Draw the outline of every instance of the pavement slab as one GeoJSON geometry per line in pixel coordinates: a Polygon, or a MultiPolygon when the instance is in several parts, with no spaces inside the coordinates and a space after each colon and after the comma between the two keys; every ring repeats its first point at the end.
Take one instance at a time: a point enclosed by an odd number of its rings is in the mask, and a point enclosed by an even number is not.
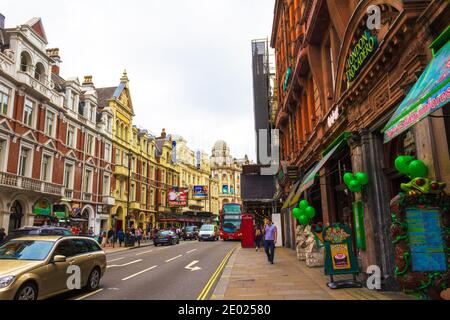
{"type": "MultiPolygon", "coordinates": [[[[295,252],[286,248],[276,248],[275,264],[268,263],[267,258],[264,252],[239,248],[232,255],[210,300],[410,300],[415,299],[405,294],[396,292],[381,292],[370,290],[366,288],[356,288],[336,290],[332,290],[327,287],[328,277],[324,275],[324,268],[308,268],[305,263],[298,260],[295,252]]],[[[345,276],[335,276],[336,280],[349,278],[345,276]]]]}

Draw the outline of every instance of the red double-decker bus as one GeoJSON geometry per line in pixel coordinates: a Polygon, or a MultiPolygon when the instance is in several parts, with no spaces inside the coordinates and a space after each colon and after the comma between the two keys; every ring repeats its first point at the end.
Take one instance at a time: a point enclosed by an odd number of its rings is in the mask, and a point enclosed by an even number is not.
{"type": "Polygon", "coordinates": [[[242,214],[242,205],[237,203],[225,203],[222,208],[220,216],[220,235],[221,239],[225,241],[230,240],[241,240],[242,236],[241,230],[242,214]]]}

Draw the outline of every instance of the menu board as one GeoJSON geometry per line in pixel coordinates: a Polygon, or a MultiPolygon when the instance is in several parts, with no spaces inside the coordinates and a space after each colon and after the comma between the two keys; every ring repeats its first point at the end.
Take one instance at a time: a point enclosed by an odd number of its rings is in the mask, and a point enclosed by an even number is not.
{"type": "Polygon", "coordinates": [[[412,270],[415,272],[440,271],[447,271],[446,260],[446,255],[444,250],[444,246],[442,234],[441,215],[439,209],[435,208],[408,208],[406,211],[406,219],[408,226],[409,245],[411,249],[412,263],[412,270]]]}

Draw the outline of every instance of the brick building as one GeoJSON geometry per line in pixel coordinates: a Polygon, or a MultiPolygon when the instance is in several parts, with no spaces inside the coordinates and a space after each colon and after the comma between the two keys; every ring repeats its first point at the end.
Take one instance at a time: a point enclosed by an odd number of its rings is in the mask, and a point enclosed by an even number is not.
{"type": "Polygon", "coordinates": [[[394,286],[394,252],[389,233],[390,219],[389,201],[398,193],[401,182],[407,181],[406,177],[395,171],[394,160],[398,155],[409,154],[427,163],[430,178],[450,182],[449,170],[450,130],[449,118],[440,116],[448,114],[448,105],[404,131],[388,142],[384,141],[384,129],[387,123],[433,57],[430,45],[448,27],[449,3],[444,1],[364,1],[276,0],[271,44],[276,53],[279,106],[275,126],[281,130],[282,162],[278,183],[284,194],[284,234],[288,234],[284,244],[293,248],[296,223],[292,217],[291,210],[301,198],[306,198],[319,211],[315,220],[326,223],[345,222],[355,228],[352,204],[361,199],[364,203],[364,224],[361,231],[366,234],[366,247],[355,249],[364,271],[370,265],[380,265],[384,277],[383,282],[386,288],[394,286]],[[354,194],[348,192],[343,181],[343,173],[359,171],[369,173],[369,183],[365,192],[354,194]],[[374,28],[368,23],[375,11],[380,14],[380,25],[374,28]],[[352,59],[362,45],[367,50],[356,60],[352,59]]]}
{"type": "Polygon", "coordinates": [[[1,29],[2,39],[0,58],[0,92],[2,104],[0,119],[0,224],[8,231],[27,225],[42,225],[44,221],[61,222],[78,225],[83,233],[91,226],[98,232],[105,217],[102,212],[107,213],[109,206],[104,196],[108,197],[112,170],[110,158],[111,143],[111,129],[112,114],[106,110],[101,112],[97,112],[97,99],[90,76],[82,85],[76,78],[64,80],[59,74],[61,60],[57,49],[46,49],[47,39],[41,18],[34,18],[24,24],[15,28],[1,29]]]}

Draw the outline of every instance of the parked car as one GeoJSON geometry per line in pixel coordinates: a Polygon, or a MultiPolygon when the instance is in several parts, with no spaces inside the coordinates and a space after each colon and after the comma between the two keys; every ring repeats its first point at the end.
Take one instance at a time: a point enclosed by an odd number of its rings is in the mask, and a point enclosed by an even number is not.
{"type": "Polygon", "coordinates": [[[71,290],[67,284],[68,277],[73,274],[67,273],[69,266],[78,266],[81,270],[81,286],[90,292],[97,289],[106,270],[106,256],[96,241],[90,238],[70,236],[25,236],[6,242],[0,246],[0,300],[41,300],[71,290]]]}
{"type": "Polygon", "coordinates": [[[162,230],[164,231],[160,231],[153,237],[153,242],[155,246],[167,244],[172,245],[179,244],[179,238],[175,232],[168,230],[162,230]]]}
{"type": "Polygon", "coordinates": [[[25,236],[47,236],[51,235],[68,236],[72,236],[73,234],[69,229],[61,227],[53,227],[48,226],[44,227],[24,227],[13,231],[5,238],[3,242],[7,242],[7,241],[25,236]]]}
{"type": "Polygon", "coordinates": [[[210,240],[214,241],[218,241],[220,238],[220,233],[219,229],[217,225],[202,225],[199,232],[199,241],[210,240]]]}
{"type": "Polygon", "coordinates": [[[196,240],[198,239],[199,229],[197,226],[188,226],[182,230],[181,238],[186,241],[187,239],[192,240],[196,240]]]}

